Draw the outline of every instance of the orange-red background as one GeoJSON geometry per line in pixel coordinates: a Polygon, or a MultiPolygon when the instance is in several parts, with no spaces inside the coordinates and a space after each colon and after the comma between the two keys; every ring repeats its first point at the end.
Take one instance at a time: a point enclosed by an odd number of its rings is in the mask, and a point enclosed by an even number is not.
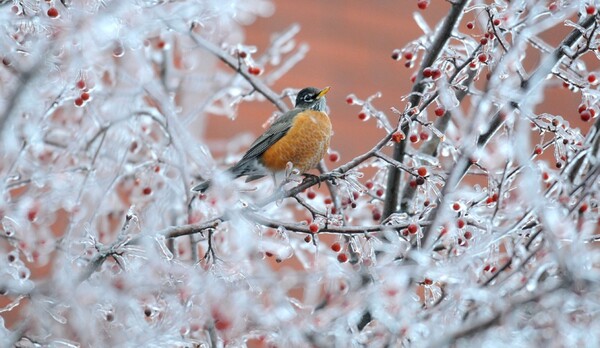
{"type": "MultiPolygon", "coordinates": [[[[258,46],[259,54],[267,48],[271,35],[287,28],[293,23],[299,23],[302,29],[296,40],[308,43],[311,49],[304,59],[272,87],[277,92],[288,87],[301,88],[307,86],[333,86],[327,98],[335,134],[331,144],[332,149],[340,152],[342,162],[371,148],[384,132],[376,127],[373,119],[363,123],[356,117],[361,108],[345,104],[346,96],[352,92],[362,99],[378,91],[384,95],[374,104],[391,117],[390,107],[403,109],[405,105],[401,98],[411,90],[410,76],[418,67],[411,69],[405,68],[403,60],[395,61],[390,58],[393,49],[400,48],[422,35],[413,18],[414,12],[420,12],[431,28],[437,26],[451,8],[447,1],[433,0],[426,11],[417,9],[416,0],[349,1],[345,0],[306,0],[301,2],[293,1],[275,1],[276,10],[273,16],[259,19],[247,28],[246,44],[258,46]]],[[[233,121],[223,117],[210,117],[208,139],[222,141],[230,139],[241,131],[246,131],[257,137],[263,130],[262,126],[275,109],[269,102],[254,102],[241,104],[238,118],[233,121]]],[[[537,112],[549,112],[562,115],[574,125],[586,130],[590,126],[579,121],[576,109],[582,97],[562,88],[547,89],[545,101],[537,108],[537,112]]],[[[560,27],[542,35],[549,44],[556,45],[571,28],[560,27]]],[[[530,48],[525,66],[529,70],[537,64],[540,55],[530,48]]],[[[460,30],[466,33],[480,35],[484,33],[482,28],[467,30],[463,19],[460,30]]],[[[590,59],[597,68],[599,63],[594,59],[590,59]]],[[[215,156],[222,154],[213,148],[215,156]]],[[[470,13],[468,19],[475,13],[470,13]]]]}

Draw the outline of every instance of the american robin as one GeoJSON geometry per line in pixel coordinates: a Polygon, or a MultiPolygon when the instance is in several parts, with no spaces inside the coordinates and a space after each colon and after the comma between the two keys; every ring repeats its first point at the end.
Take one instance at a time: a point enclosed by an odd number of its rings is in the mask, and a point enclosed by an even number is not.
{"type": "MultiPolygon", "coordinates": [[[[279,172],[286,169],[289,162],[294,168],[304,173],[316,167],[325,154],[329,147],[332,128],[330,120],[326,112],[326,100],[325,95],[331,88],[327,87],[321,90],[313,87],[308,87],[301,90],[298,94],[295,101],[295,108],[283,114],[260,136],[255,140],[240,161],[228,170],[229,174],[235,178],[247,176],[246,182],[258,179],[265,176],[270,172],[279,172]]],[[[193,191],[204,192],[210,185],[210,179],[194,187],[193,191]]]]}

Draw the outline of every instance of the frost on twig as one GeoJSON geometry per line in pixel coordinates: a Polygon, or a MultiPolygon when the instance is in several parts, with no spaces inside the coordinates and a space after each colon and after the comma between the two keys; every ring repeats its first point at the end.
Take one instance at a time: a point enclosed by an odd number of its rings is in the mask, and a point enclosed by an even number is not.
{"type": "Polygon", "coordinates": [[[281,183],[267,178],[247,183],[215,174],[209,191],[197,195],[188,189],[218,168],[200,131],[214,115],[236,116],[238,103],[268,100],[280,112],[286,111],[298,85],[275,91],[270,87],[310,51],[298,39],[301,28],[293,24],[274,36],[267,48],[241,41],[242,24],[272,12],[272,2],[262,0],[222,2],[114,2],[110,4],[18,1],[2,7],[0,80],[1,154],[0,239],[0,346],[8,346],[380,346],[474,346],[519,345],[596,346],[598,341],[598,220],[600,125],[598,115],[598,10],[591,3],[555,1],[417,1],[415,20],[424,34],[392,51],[392,58],[414,73],[411,89],[401,80],[391,91],[382,86],[369,95],[350,94],[345,100],[366,121],[361,126],[381,133],[380,138],[349,159],[332,150],[319,167],[319,175],[290,175],[281,183]],[[551,91],[576,107],[566,113],[546,107],[551,91]],[[428,12],[432,5],[451,9],[437,27],[428,12]],[[393,96],[396,105],[383,105],[380,95],[393,96]]]}

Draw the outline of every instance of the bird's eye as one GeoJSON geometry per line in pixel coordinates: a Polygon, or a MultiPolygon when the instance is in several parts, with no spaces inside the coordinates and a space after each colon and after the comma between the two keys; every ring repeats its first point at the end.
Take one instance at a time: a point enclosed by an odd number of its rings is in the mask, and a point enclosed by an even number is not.
{"type": "Polygon", "coordinates": [[[308,102],[309,101],[313,100],[314,98],[310,95],[305,95],[303,98],[303,100],[308,102]]]}

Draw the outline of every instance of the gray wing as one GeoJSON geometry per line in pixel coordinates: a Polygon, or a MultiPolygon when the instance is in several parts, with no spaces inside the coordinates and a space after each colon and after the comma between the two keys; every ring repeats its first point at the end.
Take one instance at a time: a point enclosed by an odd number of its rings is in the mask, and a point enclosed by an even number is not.
{"type": "Polygon", "coordinates": [[[249,180],[253,180],[264,176],[264,172],[259,172],[257,166],[259,157],[269,148],[284,136],[288,132],[291,127],[293,118],[302,110],[300,109],[293,109],[280,116],[264,133],[253,142],[246,153],[239,162],[230,169],[231,173],[236,177],[246,175],[250,175],[249,180]]]}

